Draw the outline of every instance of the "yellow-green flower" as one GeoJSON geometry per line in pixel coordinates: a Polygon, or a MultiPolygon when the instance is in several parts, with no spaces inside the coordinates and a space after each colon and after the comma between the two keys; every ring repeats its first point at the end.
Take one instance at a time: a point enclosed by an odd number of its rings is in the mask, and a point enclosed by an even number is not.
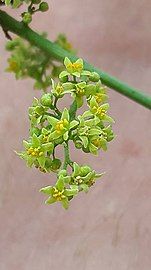
{"type": "Polygon", "coordinates": [[[65,57],[64,64],[66,68],[66,71],[62,71],[59,76],[59,78],[64,78],[62,77],[73,75],[71,76],[80,77],[82,75],[83,69],[83,60],[81,59],[76,60],[78,61],[73,62],[72,63],[68,57],[65,57]]]}
{"type": "Polygon", "coordinates": [[[51,124],[52,128],[51,132],[52,132],[50,136],[52,140],[55,140],[59,138],[59,137],[63,137],[63,138],[65,141],[68,140],[69,135],[69,131],[72,129],[73,129],[78,125],[78,121],[74,120],[70,122],[70,119],[68,110],[65,108],[63,111],[62,115],[60,120],[56,119],[55,117],[49,116],[47,118],[49,123],[51,124]]]}
{"type": "Polygon", "coordinates": [[[78,188],[74,186],[74,187],[69,188],[66,187],[70,185],[69,184],[71,177],[67,175],[67,174],[66,170],[61,170],[58,175],[58,179],[55,186],[48,186],[41,189],[39,190],[50,197],[44,202],[47,204],[52,204],[59,201],[66,210],[69,206],[69,199],[74,196],[77,195],[78,191],[78,188]]]}
{"type": "Polygon", "coordinates": [[[73,91],[73,84],[69,82],[65,83],[60,83],[60,82],[56,84],[55,83],[52,79],[52,93],[53,93],[55,97],[60,98],[64,96],[66,94],[72,93],[73,91]]]}
{"type": "Polygon", "coordinates": [[[100,107],[95,98],[96,97],[92,97],[90,101],[90,111],[85,112],[84,114],[85,116],[87,115],[91,115],[91,114],[96,116],[102,121],[114,123],[114,121],[108,114],[107,116],[107,112],[109,108],[109,104],[108,103],[102,104],[100,107]]]}
{"type": "Polygon", "coordinates": [[[44,168],[45,167],[45,163],[47,155],[47,152],[52,153],[54,148],[54,144],[51,142],[46,143],[42,143],[40,138],[35,135],[37,134],[33,134],[31,141],[23,141],[23,145],[25,149],[25,151],[18,153],[20,157],[26,160],[28,166],[31,167],[32,167],[33,164],[37,164],[38,163],[40,167],[44,168]]]}

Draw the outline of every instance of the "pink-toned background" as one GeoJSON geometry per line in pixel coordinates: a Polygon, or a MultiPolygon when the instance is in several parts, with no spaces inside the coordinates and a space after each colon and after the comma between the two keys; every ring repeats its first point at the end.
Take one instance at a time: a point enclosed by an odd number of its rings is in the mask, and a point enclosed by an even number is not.
{"type": "MultiPolygon", "coordinates": [[[[12,149],[20,150],[22,138],[26,138],[28,134],[27,108],[36,92],[32,91],[32,84],[31,80],[15,81],[13,75],[8,75],[3,71],[6,66],[7,54],[4,49],[5,39],[1,30],[0,55],[0,86],[1,90],[0,101],[0,218],[0,270],[44,270],[49,269],[58,270],[62,269],[69,270],[151,270],[151,168],[150,164],[151,150],[151,116],[150,111],[120,95],[113,90],[109,90],[111,112],[116,120],[115,131],[118,138],[111,144],[107,153],[102,153],[97,158],[78,152],[74,158],[80,163],[88,162],[94,169],[107,172],[103,179],[92,188],[88,195],[81,194],[72,202],[69,210],[65,211],[58,205],[44,206],[44,196],[38,192],[39,188],[50,183],[53,176],[45,176],[34,169],[30,170],[26,168],[25,163],[16,156],[12,149]]],[[[108,0],[76,0],[56,0],[50,2],[50,11],[46,14],[41,14],[34,19],[33,28],[41,30],[47,30],[50,38],[54,39],[58,32],[65,32],[70,40],[78,50],[79,54],[95,65],[136,87],[151,94],[150,86],[151,82],[151,0],[129,0],[125,1],[117,0],[112,1],[108,0]]],[[[17,17],[17,13],[11,12],[17,17]]]]}

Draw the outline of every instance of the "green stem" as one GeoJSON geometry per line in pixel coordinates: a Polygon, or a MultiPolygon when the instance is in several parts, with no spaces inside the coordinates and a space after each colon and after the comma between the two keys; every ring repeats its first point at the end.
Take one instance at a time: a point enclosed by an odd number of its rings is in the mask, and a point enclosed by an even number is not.
{"type": "MultiPolygon", "coordinates": [[[[25,39],[42,50],[55,59],[61,61],[67,56],[68,57],[73,61],[77,60],[77,57],[68,52],[63,49],[58,45],[44,38],[28,27],[21,22],[19,22],[10,16],[5,12],[1,10],[0,11],[0,23],[1,27],[7,31],[9,31],[16,34],[25,39]]],[[[98,73],[103,83],[104,84],[109,87],[124,95],[142,105],[147,108],[151,109],[151,96],[145,94],[137,89],[133,88],[113,77],[104,72],[99,69],[94,67],[90,64],[85,61],[84,62],[84,68],[90,71],[94,71],[98,73]]]]}
{"type": "Polygon", "coordinates": [[[76,100],[74,100],[70,107],[69,112],[70,117],[70,121],[73,121],[71,120],[75,119],[77,110],[77,104],[76,100]]]}
{"type": "Polygon", "coordinates": [[[70,159],[69,151],[69,147],[68,142],[67,143],[63,143],[64,147],[64,160],[63,169],[65,169],[66,170],[69,164],[72,168],[72,163],[73,163],[70,159]]]}

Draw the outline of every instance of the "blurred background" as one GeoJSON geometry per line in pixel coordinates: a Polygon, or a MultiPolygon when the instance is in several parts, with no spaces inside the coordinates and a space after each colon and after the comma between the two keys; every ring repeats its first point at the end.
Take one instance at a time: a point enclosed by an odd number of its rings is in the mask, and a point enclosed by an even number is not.
{"type": "MultiPolygon", "coordinates": [[[[151,168],[150,164],[151,150],[151,118],[150,111],[117,93],[113,90],[109,90],[111,108],[110,113],[117,120],[113,128],[118,137],[109,146],[109,150],[96,157],[77,151],[74,157],[76,161],[82,164],[87,163],[99,171],[106,171],[106,175],[93,187],[87,195],[81,194],[74,199],[68,211],[63,210],[60,205],[46,206],[44,202],[45,197],[37,191],[45,185],[49,185],[54,175],[44,175],[34,169],[29,170],[26,166],[24,161],[20,160],[12,150],[22,150],[22,138],[27,138],[29,125],[27,114],[27,110],[37,92],[32,89],[33,84],[31,80],[16,81],[13,75],[3,72],[7,65],[7,58],[8,54],[5,50],[5,38],[1,30],[0,55],[0,87],[1,91],[0,102],[0,217],[0,270],[27,270],[63,269],[82,270],[151,270],[151,264],[151,168]]],[[[125,1],[117,0],[112,1],[108,0],[79,0],[75,1],[63,0],[48,1],[51,7],[48,13],[35,16],[32,27],[40,32],[47,31],[50,39],[55,39],[59,32],[66,33],[69,39],[77,50],[78,54],[96,66],[133,86],[138,87],[150,95],[151,75],[151,33],[150,29],[151,21],[151,0],[129,0],[125,1]]],[[[18,18],[17,13],[11,10],[10,14],[18,18]]]]}

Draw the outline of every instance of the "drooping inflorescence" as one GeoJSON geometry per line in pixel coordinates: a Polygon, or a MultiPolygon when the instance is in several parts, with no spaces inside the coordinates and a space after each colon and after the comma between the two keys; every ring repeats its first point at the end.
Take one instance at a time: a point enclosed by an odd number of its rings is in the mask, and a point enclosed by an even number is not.
{"type": "Polygon", "coordinates": [[[48,196],[46,203],[49,204],[59,201],[66,210],[68,208],[70,200],[74,198],[80,191],[88,192],[89,189],[102,174],[98,174],[89,165],[80,165],[70,159],[69,142],[72,141],[76,148],[87,153],[97,155],[100,149],[106,151],[108,143],[115,137],[111,125],[114,121],[108,114],[109,105],[107,102],[107,97],[106,89],[102,84],[99,76],[97,73],[84,70],[83,64],[83,60],[79,59],[73,63],[66,57],[64,61],[65,68],[59,75],[58,81],[52,81],[51,90],[43,94],[40,99],[35,98],[29,110],[30,130],[30,136],[28,140],[23,141],[24,151],[18,153],[21,158],[24,159],[29,167],[35,167],[44,173],[48,173],[52,172],[56,173],[57,178],[55,186],[46,186],[40,190],[48,196]],[[72,105],[68,108],[64,108],[62,112],[59,107],[59,101],[67,95],[72,96],[72,105]],[[56,155],[56,149],[60,144],[64,149],[64,157],[61,161],[56,155]],[[88,109],[80,115],[79,110],[85,103],[88,109]],[[71,171],[67,170],[70,166],[71,171]]]}

